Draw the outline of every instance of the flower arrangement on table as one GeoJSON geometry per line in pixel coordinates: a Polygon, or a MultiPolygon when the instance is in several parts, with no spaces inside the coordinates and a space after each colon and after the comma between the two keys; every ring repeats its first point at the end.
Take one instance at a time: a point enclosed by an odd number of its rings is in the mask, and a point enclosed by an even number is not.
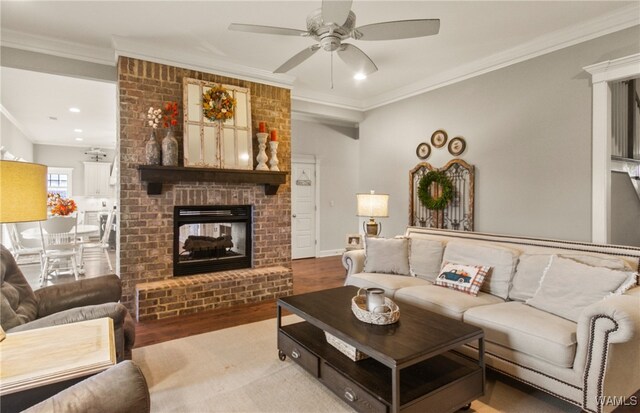
{"type": "Polygon", "coordinates": [[[203,93],[202,102],[203,113],[204,117],[211,121],[224,121],[233,118],[236,101],[226,89],[220,85],[217,85],[203,93]]]}
{"type": "Polygon", "coordinates": [[[77,206],[74,200],[69,198],[63,198],[60,194],[56,193],[48,193],[47,198],[47,207],[49,207],[51,215],[65,216],[69,215],[77,210],[77,206]]]}

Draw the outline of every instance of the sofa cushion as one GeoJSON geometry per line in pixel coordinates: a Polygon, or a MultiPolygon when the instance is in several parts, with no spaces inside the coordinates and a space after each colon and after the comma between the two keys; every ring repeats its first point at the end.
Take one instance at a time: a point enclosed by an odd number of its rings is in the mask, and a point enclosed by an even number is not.
{"type": "Polygon", "coordinates": [[[429,281],[434,282],[440,271],[444,247],[442,242],[435,240],[416,238],[411,238],[409,242],[409,261],[410,273],[412,276],[421,278],[429,281]]]}
{"type": "Polygon", "coordinates": [[[499,345],[543,360],[554,365],[566,368],[572,367],[576,350],[576,338],[577,324],[549,313],[531,307],[521,302],[506,302],[500,304],[470,308],[463,316],[464,322],[483,328],[486,340],[499,345]]]}
{"type": "Polygon", "coordinates": [[[490,271],[491,267],[464,265],[445,262],[440,273],[435,282],[436,285],[462,292],[473,296],[477,296],[488,272],[490,271]]]}
{"type": "Polygon", "coordinates": [[[386,296],[393,298],[396,291],[401,288],[422,285],[431,285],[428,281],[418,278],[386,274],[368,273],[360,273],[356,274],[348,275],[344,285],[351,285],[362,288],[378,287],[384,289],[386,296]]]}
{"type": "MultiPolygon", "coordinates": [[[[553,254],[522,254],[519,259],[515,273],[511,283],[509,294],[509,299],[525,301],[533,297],[539,287],[542,276],[550,261],[553,254]]],[[[570,259],[588,265],[596,267],[602,267],[617,270],[630,271],[631,269],[623,259],[604,255],[577,252],[575,253],[559,254],[560,257],[570,259]]]]}
{"type": "Polygon", "coordinates": [[[613,293],[628,282],[630,274],[626,272],[591,266],[579,263],[574,260],[553,256],[543,276],[539,288],[531,299],[525,301],[528,305],[554,314],[572,321],[577,322],[583,309],[613,293]]]}
{"type": "Polygon", "coordinates": [[[456,319],[461,320],[464,312],[473,307],[505,302],[500,298],[490,294],[480,292],[476,297],[433,285],[418,286],[406,287],[396,291],[394,298],[399,302],[406,302],[425,309],[456,319]]]}
{"type": "Polygon", "coordinates": [[[505,299],[508,297],[509,285],[512,277],[514,273],[518,258],[518,251],[513,250],[508,248],[469,242],[452,241],[447,244],[443,257],[443,261],[461,264],[489,266],[491,268],[480,290],[505,299]]]}
{"type": "Polygon", "coordinates": [[[377,238],[367,238],[365,242],[366,257],[365,260],[364,272],[371,273],[383,273],[390,274],[409,275],[408,244],[408,239],[402,237],[393,239],[377,238]]]}

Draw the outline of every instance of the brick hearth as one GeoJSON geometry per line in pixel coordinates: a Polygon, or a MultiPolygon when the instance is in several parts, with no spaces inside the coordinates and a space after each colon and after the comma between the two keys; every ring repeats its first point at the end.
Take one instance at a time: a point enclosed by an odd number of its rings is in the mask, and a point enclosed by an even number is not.
{"type": "MultiPolygon", "coordinates": [[[[251,94],[253,131],[257,131],[257,123],[261,121],[278,130],[279,141],[278,156],[281,170],[290,172],[290,90],[282,88],[124,57],[120,57],[118,67],[120,139],[118,143],[120,167],[119,197],[120,219],[120,275],[123,285],[122,301],[137,318],[146,320],[185,314],[243,303],[262,301],[292,294],[291,259],[290,176],[275,195],[265,195],[263,185],[214,182],[182,182],[164,185],[161,195],[147,195],[146,184],[141,181],[137,166],[144,161],[144,145],[151,131],[146,124],[146,114],[149,106],[160,107],[165,101],[177,101],[182,108],[182,78],[187,77],[250,88],[251,94]],[[253,269],[229,271],[174,278],[172,274],[173,205],[221,205],[254,205],[253,269]]],[[[178,139],[182,157],[182,126],[174,133],[178,139]]],[[[254,135],[254,160],[257,153],[257,142],[254,135]]],[[[180,112],[179,126],[183,120],[180,112]]],[[[165,135],[160,131],[159,140],[165,135]]]]}

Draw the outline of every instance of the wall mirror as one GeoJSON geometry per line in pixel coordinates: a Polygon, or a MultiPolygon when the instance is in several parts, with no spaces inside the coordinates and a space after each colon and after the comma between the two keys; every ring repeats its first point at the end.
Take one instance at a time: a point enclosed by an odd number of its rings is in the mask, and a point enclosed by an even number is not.
{"type": "Polygon", "coordinates": [[[252,139],[251,126],[251,110],[250,89],[229,85],[222,85],[236,100],[233,118],[223,121],[211,121],[204,117],[202,109],[202,94],[218,84],[185,77],[183,81],[184,123],[184,165],[192,167],[202,167],[232,169],[253,169],[252,139]]]}

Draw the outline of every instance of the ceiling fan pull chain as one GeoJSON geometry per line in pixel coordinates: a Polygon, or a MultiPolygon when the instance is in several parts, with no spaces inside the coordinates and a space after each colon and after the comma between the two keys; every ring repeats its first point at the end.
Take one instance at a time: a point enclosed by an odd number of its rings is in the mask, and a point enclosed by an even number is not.
{"type": "Polygon", "coordinates": [[[331,66],[330,71],[330,89],[333,89],[333,59],[334,51],[330,52],[330,62],[331,66]]]}

